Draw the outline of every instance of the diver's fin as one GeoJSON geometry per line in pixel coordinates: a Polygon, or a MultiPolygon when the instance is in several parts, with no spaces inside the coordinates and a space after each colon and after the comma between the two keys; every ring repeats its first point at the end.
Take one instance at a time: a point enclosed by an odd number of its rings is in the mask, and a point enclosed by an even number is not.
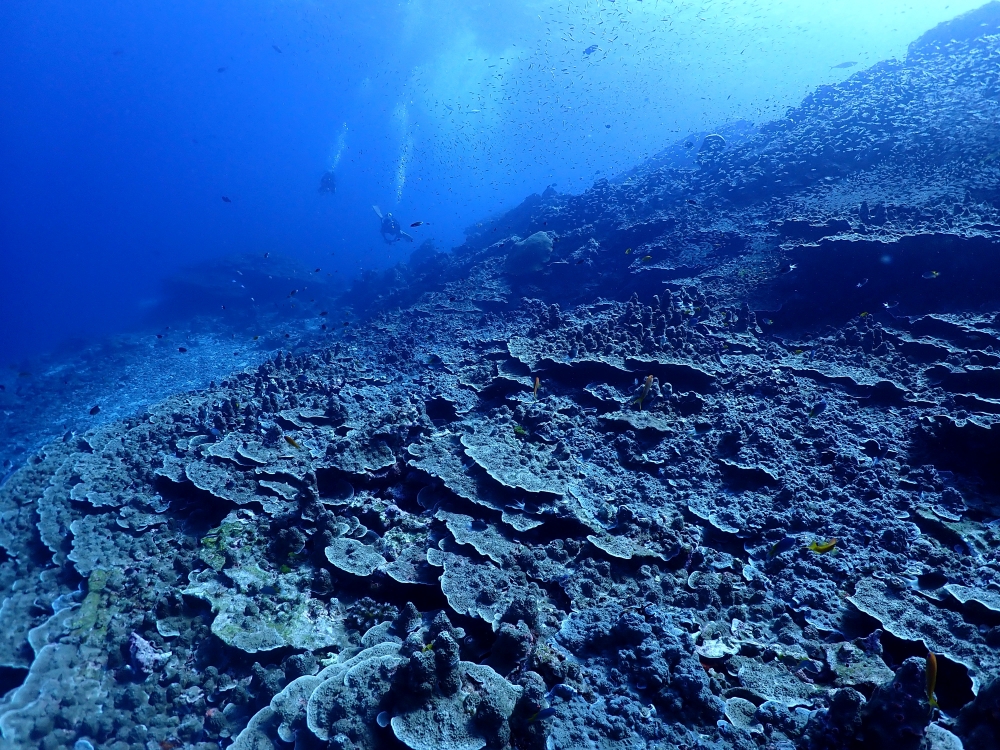
{"type": "Polygon", "coordinates": [[[407,241],[412,242],[414,241],[413,237],[408,234],[404,232],[400,231],[400,236],[407,240],[407,241]]]}
{"type": "Polygon", "coordinates": [[[373,205],[372,207],[379,219],[383,219],[383,215],[380,209],[377,205],[373,205]]]}

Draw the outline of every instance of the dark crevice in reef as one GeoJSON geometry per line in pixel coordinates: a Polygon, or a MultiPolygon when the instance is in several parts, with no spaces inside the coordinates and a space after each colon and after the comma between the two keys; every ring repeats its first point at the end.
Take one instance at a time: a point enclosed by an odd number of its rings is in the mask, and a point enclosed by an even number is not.
{"type": "MultiPolygon", "coordinates": [[[[944,657],[938,658],[937,690],[938,700],[942,710],[954,714],[975,698],[972,688],[972,682],[964,665],[952,661],[944,657]]],[[[887,632],[882,632],[880,637],[885,661],[891,668],[898,669],[907,658],[925,658],[927,651],[923,644],[900,639],[887,632]]]]}
{"type": "Polygon", "coordinates": [[[943,470],[956,472],[982,482],[987,490],[994,493],[1000,492],[1000,463],[996,460],[1000,452],[1000,427],[984,426],[974,421],[953,419],[945,415],[931,415],[921,420],[920,429],[914,433],[914,455],[917,459],[934,465],[943,470]]]}
{"type": "Polygon", "coordinates": [[[428,417],[437,425],[455,421],[458,415],[453,403],[442,397],[435,397],[425,402],[425,411],[428,417]]]}
{"type": "Polygon", "coordinates": [[[995,283],[1000,267],[997,260],[998,242],[990,237],[929,233],[903,237],[894,242],[874,241],[856,237],[851,239],[823,239],[812,245],[794,247],[787,253],[788,263],[796,267],[780,276],[772,294],[782,303],[780,310],[770,313],[776,329],[799,329],[813,326],[843,323],[862,312],[877,312],[887,309],[893,317],[917,314],[971,312],[996,309],[1000,300],[1000,287],[995,283]]]}
{"type": "Polygon", "coordinates": [[[28,668],[0,667],[0,693],[5,694],[12,690],[21,686],[28,674],[28,668]]]}
{"type": "Polygon", "coordinates": [[[159,494],[169,502],[172,515],[180,520],[195,534],[218,525],[233,508],[232,503],[225,501],[208,491],[200,489],[190,482],[177,483],[160,476],[154,485],[159,494]]]}

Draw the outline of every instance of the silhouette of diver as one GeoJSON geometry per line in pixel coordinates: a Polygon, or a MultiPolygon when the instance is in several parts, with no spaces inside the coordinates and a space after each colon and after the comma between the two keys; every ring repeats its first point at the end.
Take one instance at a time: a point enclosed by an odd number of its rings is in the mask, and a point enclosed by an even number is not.
{"type": "Polygon", "coordinates": [[[393,217],[391,212],[387,212],[384,216],[378,206],[372,206],[375,213],[381,221],[380,232],[384,241],[388,244],[392,244],[402,239],[412,242],[413,238],[408,234],[402,231],[401,227],[398,221],[393,217]]]}
{"type": "Polygon", "coordinates": [[[322,176],[318,192],[336,193],[336,178],[333,170],[329,170],[322,176]]]}

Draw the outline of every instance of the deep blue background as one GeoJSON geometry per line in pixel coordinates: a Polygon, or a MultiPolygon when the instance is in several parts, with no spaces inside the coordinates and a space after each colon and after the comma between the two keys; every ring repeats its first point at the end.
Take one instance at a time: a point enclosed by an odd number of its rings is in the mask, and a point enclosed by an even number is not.
{"type": "Polygon", "coordinates": [[[371,203],[391,204],[386,175],[394,169],[396,150],[379,148],[396,137],[385,111],[395,106],[396,85],[371,86],[363,100],[356,93],[362,76],[393,78],[393,58],[385,52],[386,39],[398,33],[392,13],[380,16],[379,3],[366,3],[367,12],[352,11],[350,28],[330,9],[291,7],[257,9],[245,2],[60,2],[4,2],[0,17],[6,42],[0,52],[0,120],[3,124],[0,232],[0,362],[51,346],[69,336],[124,329],[137,322],[158,296],[160,278],[188,264],[228,253],[286,253],[345,275],[404,256],[413,246],[388,249],[378,238],[371,203]],[[336,196],[317,191],[344,122],[350,122],[350,134],[363,133],[341,157],[336,196]]]}
{"type": "Polygon", "coordinates": [[[0,366],[49,349],[74,336],[90,338],[135,327],[156,308],[164,279],[195,263],[232,254],[283,254],[340,279],[405,259],[417,244],[385,245],[378,236],[372,203],[404,220],[430,222],[412,233],[447,249],[461,242],[465,226],[500,212],[553,182],[562,190],[583,190],[598,176],[614,175],[689,134],[742,118],[760,122],[776,115],[818,84],[844,79],[856,70],[832,67],[848,59],[864,65],[904,51],[906,44],[930,26],[978,4],[977,0],[845,0],[821,5],[809,0],[738,0],[704,7],[657,0],[368,0],[3,0],[0,9],[0,366]],[[332,162],[344,134],[336,196],[317,193],[320,177],[332,162]]]}

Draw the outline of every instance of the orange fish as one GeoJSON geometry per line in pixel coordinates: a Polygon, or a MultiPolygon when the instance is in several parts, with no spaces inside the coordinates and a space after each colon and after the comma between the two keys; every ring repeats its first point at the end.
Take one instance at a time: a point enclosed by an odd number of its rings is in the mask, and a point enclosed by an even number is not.
{"type": "Polygon", "coordinates": [[[651,389],[653,382],[653,375],[651,374],[646,377],[642,392],[632,403],[637,405],[641,411],[643,401],[648,395],[651,389]]]}
{"type": "Polygon", "coordinates": [[[929,705],[933,708],[938,707],[938,703],[935,697],[935,692],[937,673],[938,669],[936,655],[932,652],[928,652],[926,660],[926,673],[927,697],[929,705]]]}

